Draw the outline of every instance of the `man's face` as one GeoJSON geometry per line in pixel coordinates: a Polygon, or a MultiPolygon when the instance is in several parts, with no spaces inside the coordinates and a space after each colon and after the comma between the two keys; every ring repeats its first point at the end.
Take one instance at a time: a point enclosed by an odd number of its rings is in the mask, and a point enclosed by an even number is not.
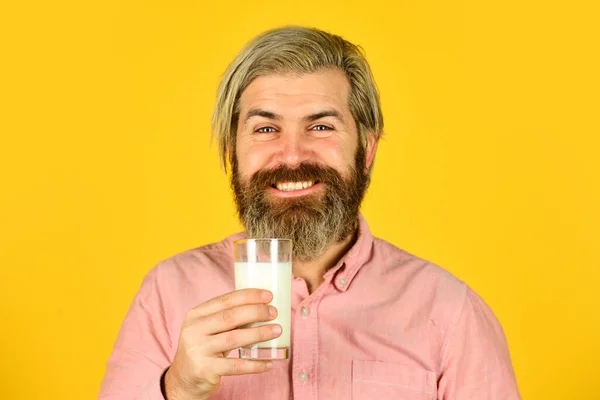
{"type": "Polygon", "coordinates": [[[241,220],[252,237],[267,237],[290,238],[294,243],[294,258],[300,261],[309,261],[319,256],[333,243],[343,240],[355,230],[359,207],[369,182],[368,171],[374,153],[375,141],[372,136],[366,149],[359,145],[357,127],[348,106],[349,83],[343,71],[330,69],[316,73],[300,75],[291,74],[262,76],[254,80],[242,94],[235,147],[235,156],[232,161],[232,183],[241,220]]]}

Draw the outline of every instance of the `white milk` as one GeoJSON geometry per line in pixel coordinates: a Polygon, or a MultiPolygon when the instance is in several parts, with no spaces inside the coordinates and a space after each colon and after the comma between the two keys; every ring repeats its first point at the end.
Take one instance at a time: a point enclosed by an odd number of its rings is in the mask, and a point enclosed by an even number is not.
{"type": "Polygon", "coordinates": [[[277,318],[272,321],[256,323],[251,326],[255,326],[274,323],[281,325],[282,329],[282,334],[277,338],[257,344],[262,348],[267,347],[285,348],[290,346],[291,314],[291,295],[292,273],[292,262],[277,263],[263,262],[235,262],[235,289],[256,288],[270,290],[273,294],[273,299],[270,304],[277,308],[278,314],[277,318]]]}

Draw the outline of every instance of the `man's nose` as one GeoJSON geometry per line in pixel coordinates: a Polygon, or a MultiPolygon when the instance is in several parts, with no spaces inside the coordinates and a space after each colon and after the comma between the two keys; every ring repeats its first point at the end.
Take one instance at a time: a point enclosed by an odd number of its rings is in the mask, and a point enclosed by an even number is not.
{"type": "Polygon", "coordinates": [[[293,167],[300,165],[302,162],[307,161],[311,157],[310,140],[303,131],[289,131],[283,133],[280,138],[280,143],[279,162],[286,165],[293,167]]]}

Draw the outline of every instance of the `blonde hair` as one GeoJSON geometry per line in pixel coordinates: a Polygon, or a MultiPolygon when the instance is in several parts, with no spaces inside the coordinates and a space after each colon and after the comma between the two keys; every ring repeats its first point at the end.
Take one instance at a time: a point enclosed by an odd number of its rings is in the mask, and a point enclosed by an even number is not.
{"type": "Polygon", "coordinates": [[[378,91],[369,65],[361,48],[338,36],[313,28],[290,26],[266,31],[249,42],[226,69],[218,89],[217,98],[212,120],[213,136],[218,142],[222,167],[227,171],[227,157],[232,163],[235,156],[235,144],[239,111],[239,102],[242,93],[255,78],[265,75],[287,73],[306,74],[329,68],[336,68],[345,72],[350,84],[349,107],[357,126],[361,145],[365,148],[368,134],[373,132],[378,140],[383,131],[383,119],[378,91]]]}

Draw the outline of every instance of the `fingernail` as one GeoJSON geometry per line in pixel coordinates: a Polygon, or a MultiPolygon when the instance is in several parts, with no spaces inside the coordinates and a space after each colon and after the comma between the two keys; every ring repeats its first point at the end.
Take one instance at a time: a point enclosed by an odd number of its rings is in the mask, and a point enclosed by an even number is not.
{"type": "Polygon", "coordinates": [[[267,369],[271,369],[273,366],[273,362],[270,362],[270,361],[266,363],[266,367],[267,369]]]}
{"type": "Polygon", "coordinates": [[[274,325],[272,329],[274,334],[278,335],[281,334],[282,330],[281,326],[279,325],[274,325]]]}
{"type": "Polygon", "coordinates": [[[269,306],[269,313],[271,317],[275,317],[277,314],[277,309],[275,307],[271,306],[269,306]]]}
{"type": "Polygon", "coordinates": [[[272,295],[271,292],[267,291],[263,291],[261,295],[261,297],[265,300],[270,301],[272,299],[272,295]]]}

